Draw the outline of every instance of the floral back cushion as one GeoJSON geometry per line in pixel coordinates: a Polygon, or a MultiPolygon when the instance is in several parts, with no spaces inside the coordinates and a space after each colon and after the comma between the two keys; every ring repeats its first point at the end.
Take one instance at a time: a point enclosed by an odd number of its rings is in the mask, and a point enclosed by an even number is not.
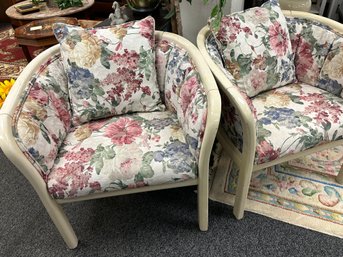
{"type": "Polygon", "coordinates": [[[209,25],[217,41],[223,57],[226,67],[237,81],[238,86],[244,90],[250,98],[263,91],[289,84],[295,80],[294,64],[293,63],[294,57],[289,36],[286,20],[278,4],[279,3],[269,2],[262,7],[257,7],[225,16],[222,19],[218,31],[215,30],[215,25],[211,19],[209,25]]]}
{"type": "Polygon", "coordinates": [[[300,18],[288,18],[288,27],[295,55],[294,61],[296,72],[296,77],[298,81],[315,86],[317,85],[319,75],[332,44],[336,37],[335,33],[331,31],[328,27],[317,22],[300,18]]]}
{"type": "Polygon", "coordinates": [[[165,110],[161,100],[156,77],[154,44],[155,40],[154,32],[155,22],[151,16],[141,20],[114,26],[89,29],[58,23],[54,25],[54,33],[59,42],[64,66],[68,79],[69,92],[73,115],[73,125],[81,124],[96,119],[133,112],[165,110]]]}
{"type": "Polygon", "coordinates": [[[71,116],[67,85],[67,80],[60,57],[60,55],[54,55],[49,58],[40,68],[33,77],[30,82],[25,91],[13,117],[13,125],[12,129],[17,143],[20,148],[45,180],[53,165],[59,149],[70,129],[71,125],[71,116]]]}
{"type": "Polygon", "coordinates": [[[342,90],[343,84],[343,38],[339,36],[334,42],[326,58],[320,73],[317,86],[325,90],[338,96],[343,98],[343,94],[342,90]]]}

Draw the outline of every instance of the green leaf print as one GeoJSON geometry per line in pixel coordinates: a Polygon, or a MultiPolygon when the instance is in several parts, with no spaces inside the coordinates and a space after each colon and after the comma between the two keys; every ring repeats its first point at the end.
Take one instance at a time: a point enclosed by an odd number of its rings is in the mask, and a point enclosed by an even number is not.
{"type": "Polygon", "coordinates": [[[301,137],[300,138],[298,145],[302,144],[301,150],[307,149],[319,144],[319,143],[323,141],[323,134],[314,129],[310,129],[310,135],[305,135],[301,137]]]}
{"type": "Polygon", "coordinates": [[[113,159],[116,156],[113,146],[109,146],[103,147],[102,145],[98,145],[94,154],[90,162],[90,165],[95,167],[96,173],[99,175],[104,165],[104,159],[109,160],[113,159]]]}
{"type": "Polygon", "coordinates": [[[104,89],[96,85],[95,87],[94,85],[93,92],[94,94],[100,96],[104,95],[105,93],[104,89]]]}
{"type": "Polygon", "coordinates": [[[329,131],[331,128],[331,123],[329,122],[322,122],[322,125],[325,131],[329,131]]]}
{"type": "Polygon", "coordinates": [[[100,158],[96,160],[94,164],[95,169],[97,174],[99,175],[104,165],[103,159],[100,158]]]}
{"type": "Polygon", "coordinates": [[[152,161],[154,157],[154,153],[151,151],[149,152],[148,152],[143,155],[143,159],[142,161],[143,165],[149,165],[152,161]]]}
{"type": "Polygon", "coordinates": [[[341,200],[342,200],[341,196],[338,191],[334,188],[329,186],[324,186],[324,190],[327,194],[328,195],[331,197],[332,196],[334,196],[340,199],[341,200]]]}
{"type": "Polygon", "coordinates": [[[311,188],[304,188],[303,190],[302,188],[302,193],[307,196],[311,196],[319,192],[319,191],[316,190],[311,188]]]}
{"type": "Polygon", "coordinates": [[[49,137],[49,133],[46,127],[42,124],[40,124],[40,130],[45,140],[50,144],[51,144],[51,141],[49,137]]]}
{"type": "Polygon", "coordinates": [[[271,88],[277,84],[280,79],[280,74],[275,72],[275,71],[270,70],[267,75],[267,85],[271,88]]]}
{"type": "Polygon", "coordinates": [[[299,96],[295,96],[295,95],[290,94],[288,95],[292,102],[303,105],[304,104],[301,100],[299,96]]]}
{"type": "Polygon", "coordinates": [[[148,50],[144,50],[143,46],[141,46],[140,51],[140,56],[138,65],[140,72],[144,72],[145,75],[147,80],[150,80],[150,77],[152,73],[152,71],[151,67],[154,67],[153,62],[154,62],[153,57],[154,56],[152,50],[153,49],[148,50]]]}
{"type": "Polygon", "coordinates": [[[240,54],[239,56],[238,54],[237,61],[238,63],[241,68],[240,72],[242,76],[249,74],[251,70],[251,64],[252,58],[251,60],[251,55],[246,55],[240,54]]]}
{"type": "Polygon", "coordinates": [[[109,50],[108,50],[106,46],[103,46],[101,49],[101,54],[100,61],[103,66],[108,69],[110,69],[110,65],[108,60],[109,58],[109,57],[114,53],[109,50]]]}
{"type": "Polygon", "coordinates": [[[144,165],[141,168],[139,173],[140,173],[142,177],[147,178],[152,178],[154,176],[154,172],[151,166],[146,164],[142,164],[144,165]]]}

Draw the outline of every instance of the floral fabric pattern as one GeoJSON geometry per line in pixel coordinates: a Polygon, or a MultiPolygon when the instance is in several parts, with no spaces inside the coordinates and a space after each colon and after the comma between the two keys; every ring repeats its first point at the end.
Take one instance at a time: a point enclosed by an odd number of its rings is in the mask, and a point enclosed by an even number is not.
{"type": "Polygon", "coordinates": [[[293,48],[295,55],[295,59],[294,61],[296,69],[296,76],[298,81],[309,84],[314,86],[318,85],[318,77],[333,42],[337,38],[336,34],[326,27],[305,19],[293,18],[288,18],[289,23],[288,26],[293,48]]]}
{"type": "Polygon", "coordinates": [[[218,31],[214,30],[210,21],[210,27],[217,41],[224,60],[225,66],[235,79],[238,85],[249,97],[253,97],[261,92],[275,88],[294,82],[295,78],[295,69],[293,61],[294,57],[291,44],[286,21],[279,6],[275,2],[261,7],[252,8],[241,12],[228,15],[223,17],[218,31]]]}
{"type": "Polygon", "coordinates": [[[332,46],[326,58],[323,66],[319,75],[319,78],[317,86],[342,98],[343,98],[343,94],[342,90],[343,84],[343,38],[339,38],[334,41],[332,46]]]}
{"type": "Polygon", "coordinates": [[[199,74],[186,51],[172,44],[170,44],[171,48],[166,68],[164,87],[164,92],[165,104],[169,110],[177,113],[177,116],[185,134],[188,143],[197,146],[191,149],[193,155],[198,159],[200,147],[200,143],[202,140],[207,117],[207,97],[203,86],[200,80],[199,74]]]}
{"type": "Polygon", "coordinates": [[[193,144],[194,140],[187,140],[179,123],[175,113],[167,112],[141,113],[120,116],[92,122],[73,128],[68,135],[61,148],[47,182],[49,191],[54,198],[68,198],[109,191],[134,188],[152,185],[177,182],[197,178],[196,158],[191,154],[191,149],[195,150],[198,144],[193,144]]]}
{"type": "Polygon", "coordinates": [[[256,122],[257,132],[257,144],[255,160],[256,164],[264,163],[286,155],[292,153],[296,153],[313,147],[323,142],[339,140],[343,138],[343,99],[321,89],[307,84],[299,83],[272,90],[259,95],[253,99],[253,103],[257,111],[257,118],[256,122]]]}
{"type": "Polygon", "coordinates": [[[155,65],[155,55],[154,46],[155,42],[154,29],[155,25],[153,17],[148,17],[142,20],[131,22],[115,26],[92,29],[85,29],[78,27],[59,23],[54,25],[54,32],[60,43],[61,54],[66,73],[68,78],[69,92],[73,114],[73,125],[81,124],[96,119],[133,112],[162,111],[164,107],[161,101],[159,89],[157,83],[155,65]]]}
{"type": "Polygon", "coordinates": [[[167,65],[169,58],[170,53],[173,48],[173,45],[168,41],[164,39],[156,42],[156,63],[157,79],[160,91],[161,97],[163,102],[165,102],[164,95],[165,93],[164,88],[165,80],[167,65]]]}
{"type": "Polygon", "coordinates": [[[50,193],[55,198],[63,198],[76,197],[94,193],[168,183],[197,178],[197,167],[203,135],[207,119],[207,99],[205,90],[195,66],[188,54],[174,43],[163,40],[157,44],[157,70],[159,74],[161,91],[168,102],[166,111],[130,113],[93,121],[78,125],[72,126],[72,111],[69,102],[68,78],[63,66],[63,60],[59,54],[53,57],[44,64],[31,81],[13,120],[13,130],[17,141],[23,152],[30,160],[46,182],[50,193]],[[172,64],[177,64],[177,69],[172,64]]]}
{"type": "Polygon", "coordinates": [[[25,92],[13,118],[13,132],[19,146],[33,164],[45,179],[53,165],[59,148],[67,134],[71,125],[71,120],[70,109],[67,85],[67,78],[64,72],[60,56],[57,55],[50,58],[46,63],[42,65],[40,69],[30,82],[25,92]]]}
{"type": "MultiPolygon", "coordinates": [[[[221,93],[222,103],[222,110],[221,125],[223,128],[225,133],[231,140],[234,145],[241,151],[243,147],[243,131],[242,122],[240,117],[235,107],[231,103],[225,94],[221,93]]],[[[237,86],[236,82],[232,75],[225,69],[215,40],[213,35],[209,35],[206,40],[205,45],[208,52],[212,59],[226,76],[234,86],[237,86]]],[[[244,91],[237,87],[240,92],[242,96],[249,106],[253,114],[255,115],[256,111],[253,105],[252,101],[244,91]]]]}

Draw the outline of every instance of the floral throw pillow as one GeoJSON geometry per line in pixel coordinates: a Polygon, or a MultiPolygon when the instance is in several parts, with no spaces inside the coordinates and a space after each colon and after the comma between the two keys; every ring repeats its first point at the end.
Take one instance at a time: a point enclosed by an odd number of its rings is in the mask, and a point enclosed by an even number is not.
{"type": "Polygon", "coordinates": [[[245,91],[250,98],[264,91],[291,83],[295,81],[295,76],[294,57],[286,21],[284,16],[277,2],[271,1],[260,7],[251,8],[244,11],[231,14],[223,17],[217,31],[211,19],[209,23],[210,28],[216,39],[224,60],[226,68],[234,77],[237,81],[237,85],[245,91]]]}
{"type": "Polygon", "coordinates": [[[155,22],[151,16],[141,20],[114,26],[89,29],[58,23],[53,26],[55,36],[60,44],[60,49],[63,63],[68,79],[69,93],[73,115],[73,124],[78,125],[92,120],[133,112],[159,111],[165,108],[161,101],[159,89],[156,77],[154,44],[155,40],[154,33],[155,22]]]}

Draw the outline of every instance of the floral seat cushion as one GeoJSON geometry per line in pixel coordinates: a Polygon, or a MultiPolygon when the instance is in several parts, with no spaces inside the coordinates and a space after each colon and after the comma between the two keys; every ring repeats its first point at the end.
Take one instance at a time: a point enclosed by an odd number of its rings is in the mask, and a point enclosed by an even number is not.
{"type": "Polygon", "coordinates": [[[67,136],[60,149],[59,153],[48,177],[47,183],[50,194],[55,198],[68,198],[77,197],[94,193],[168,183],[197,178],[196,158],[192,154],[197,146],[197,142],[185,136],[175,113],[167,112],[141,113],[112,117],[114,118],[95,121],[73,128],[67,136]]]}
{"type": "Polygon", "coordinates": [[[334,141],[342,138],[343,134],[343,99],[319,88],[302,83],[293,84],[263,93],[252,99],[253,104],[256,110],[257,146],[255,158],[255,163],[259,164],[267,162],[291,153],[296,153],[308,149],[326,141],[334,141]]]}

